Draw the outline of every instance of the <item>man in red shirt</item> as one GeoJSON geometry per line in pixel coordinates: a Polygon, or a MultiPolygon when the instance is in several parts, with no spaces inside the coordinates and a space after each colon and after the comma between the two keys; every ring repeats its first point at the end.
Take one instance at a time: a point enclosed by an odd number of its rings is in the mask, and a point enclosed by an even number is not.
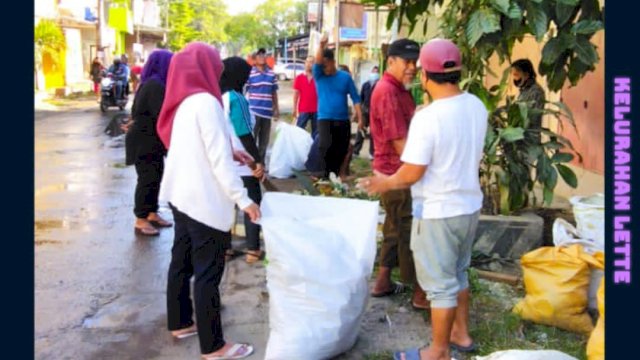
{"type": "MultiPolygon", "coordinates": [[[[416,74],[416,62],[420,53],[419,43],[406,39],[399,39],[389,46],[386,71],[375,87],[371,98],[370,111],[370,128],[375,147],[373,166],[374,171],[386,175],[393,175],[401,166],[400,157],[404,150],[410,122],[416,107],[413,97],[407,89],[412,83],[416,74]]],[[[410,247],[410,241],[412,221],[412,199],[410,189],[390,191],[381,195],[381,202],[386,214],[383,230],[384,239],[381,247],[379,261],[379,270],[372,296],[376,297],[392,295],[404,291],[404,285],[391,282],[391,271],[395,266],[399,266],[402,281],[406,284],[412,284],[414,288],[412,304],[415,309],[429,309],[429,304],[426,295],[417,282],[413,257],[410,247]]]]}
{"type": "Polygon", "coordinates": [[[295,78],[293,86],[294,91],[293,102],[293,121],[296,122],[296,125],[304,129],[309,121],[311,122],[312,136],[315,140],[317,133],[317,115],[318,101],[317,94],[312,72],[312,68],[315,59],[312,55],[306,58],[305,67],[305,73],[300,74],[295,78]]]}

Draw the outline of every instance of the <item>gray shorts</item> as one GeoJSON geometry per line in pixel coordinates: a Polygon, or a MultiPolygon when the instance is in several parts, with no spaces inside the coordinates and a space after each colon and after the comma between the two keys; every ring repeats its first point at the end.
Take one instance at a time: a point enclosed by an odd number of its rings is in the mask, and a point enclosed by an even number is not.
{"type": "Polygon", "coordinates": [[[472,214],[440,219],[413,219],[411,238],[411,248],[414,258],[417,279],[421,287],[425,290],[433,308],[451,308],[457,306],[457,294],[469,286],[467,270],[470,265],[472,247],[479,218],[479,211],[472,214]]]}

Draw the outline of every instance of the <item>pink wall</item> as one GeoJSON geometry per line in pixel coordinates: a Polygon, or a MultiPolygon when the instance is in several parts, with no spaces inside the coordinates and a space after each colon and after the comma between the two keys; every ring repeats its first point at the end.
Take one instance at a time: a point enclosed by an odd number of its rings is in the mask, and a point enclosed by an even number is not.
{"type": "Polygon", "coordinates": [[[570,88],[567,83],[561,93],[561,100],[566,103],[573,113],[577,128],[578,135],[572,127],[565,127],[561,134],[571,140],[575,148],[583,156],[583,163],[579,165],[575,159],[573,164],[602,175],[604,175],[604,125],[605,121],[604,104],[605,91],[604,86],[604,68],[605,64],[604,51],[604,30],[592,37],[592,42],[597,46],[597,50],[600,60],[596,67],[594,72],[589,73],[574,87],[570,88]]]}

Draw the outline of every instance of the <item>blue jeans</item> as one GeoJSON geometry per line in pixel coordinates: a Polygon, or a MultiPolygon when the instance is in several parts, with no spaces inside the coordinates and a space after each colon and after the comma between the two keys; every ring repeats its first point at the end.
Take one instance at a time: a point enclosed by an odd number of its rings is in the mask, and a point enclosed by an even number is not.
{"type": "Polygon", "coordinates": [[[306,113],[304,112],[299,114],[297,121],[297,126],[301,128],[305,129],[309,121],[311,122],[312,132],[312,138],[315,139],[318,133],[317,124],[317,113],[306,113]]]}
{"type": "Polygon", "coordinates": [[[118,80],[117,79],[114,83],[115,91],[115,99],[118,100],[122,99],[123,97],[124,84],[122,81],[118,80]]]}

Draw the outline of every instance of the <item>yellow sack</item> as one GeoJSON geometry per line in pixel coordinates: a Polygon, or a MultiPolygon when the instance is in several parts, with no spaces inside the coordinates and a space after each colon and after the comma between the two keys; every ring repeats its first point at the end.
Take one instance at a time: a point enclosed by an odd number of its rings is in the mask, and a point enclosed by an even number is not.
{"type": "Polygon", "coordinates": [[[603,278],[599,287],[597,297],[598,303],[599,317],[596,326],[591,335],[587,344],[587,354],[588,360],[604,360],[604,341],[605,343],[604,331],[605,311],[604,313],[605,282],[603,278]]]}
{"type": "Polygon", "coordinates": [[[526,293],[526,297],[514,307],[513,312],[518,314],[524,319],[538,323],[553,326],[575,332],[589,334],[593,329],[593,322],[587,311],[590,274],[590,265],[599,268],[603,268],[603,262],[584,252],[581,245],[572,245],[567,247],[541,247],[522,256],[521,262],[526,293]]]}

